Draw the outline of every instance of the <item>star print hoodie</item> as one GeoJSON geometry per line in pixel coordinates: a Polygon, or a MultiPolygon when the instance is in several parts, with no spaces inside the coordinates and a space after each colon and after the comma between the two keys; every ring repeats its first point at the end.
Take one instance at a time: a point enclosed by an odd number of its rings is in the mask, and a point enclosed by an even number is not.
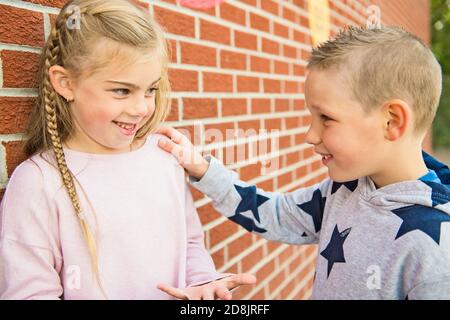
{"type": "Polygon", "coordinates": [[[210,164],[208,170],[201,180],[190,177],[192,185],[212,199],[214,207],[222,214],[249,231],[257,234],[268,240],[292,244],[318,244],[318,253],[312,299],[450,299],[450,171],[448,167],[424,152],[423,157],[430,172],[419,179],[396,183],[377,189],[369,176],[344,183],[339,183],[327,179],[315,185],[288,193],[266,192],[239,180],[236,173],[227,169],[214,157],[206,157],[210,164]]]}

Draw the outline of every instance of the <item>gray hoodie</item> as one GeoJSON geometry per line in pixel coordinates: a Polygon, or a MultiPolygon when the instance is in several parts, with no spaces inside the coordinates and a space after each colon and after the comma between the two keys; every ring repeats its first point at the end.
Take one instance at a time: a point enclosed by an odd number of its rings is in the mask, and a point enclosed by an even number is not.
{"type": "Polygon", "coordinates": [[[327,179],[313,186],[299,189],[290,193],[266,192],[239,180],[236,173],[227,169],[214,157],[206,157],[210,163],[207,173],[199,180],[189,177],[193,186],[211,198],[216,209],[231,220],[266,239],[291,244],[318,244],[318,253],[312,299],[450,299],[450,169],[424,152],[423,154],[429,173],[417,180],[399,182],[377,189],[370,177],[363,177],[358,180],[340,183],[327,179]]]}

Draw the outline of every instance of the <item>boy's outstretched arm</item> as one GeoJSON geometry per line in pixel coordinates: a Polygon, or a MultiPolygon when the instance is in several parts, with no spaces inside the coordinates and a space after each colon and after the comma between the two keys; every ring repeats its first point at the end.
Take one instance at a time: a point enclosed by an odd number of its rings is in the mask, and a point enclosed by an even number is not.
{"type": "Polygon", "coordinates": [[[216,209],[231,220],[239,224],[249,231],[257,233],[266,239],[287,243],[298,244],[317,243],[324,216],[327,195],[331,190],[332,181],[328,179],[316,185],[285,194],[274,192],[266,192],[238,179],[237,173],[228,169],[214,157],[209,156],[204,158],[196,150],[188,138],[173,128],[163,127],[156,132],[162,134],[170,139],[160,138],[158,145],[164,150],[174,155],[190,176],[190,180],[193,186],[211,198],[216,209]]]}

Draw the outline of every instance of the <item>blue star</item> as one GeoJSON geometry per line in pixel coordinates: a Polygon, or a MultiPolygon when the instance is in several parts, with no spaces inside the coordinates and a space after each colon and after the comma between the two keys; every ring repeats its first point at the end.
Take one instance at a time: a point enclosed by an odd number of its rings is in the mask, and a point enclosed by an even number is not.
{"type": "Polygon", "coordinates": [[[450,216],[442,211],[432,208],[420,205],[413,205],[404,207],[392,210],[391,211],[403,220],[395,239],[397,239],[411,231],[418,230],[422,231],[430,237],[439,245],[441,232],[441,224],[444,222],[450,222],[450,216]]]}
{"type": "Polygon", "coordinates": [[[355,180],[351,181],[342,183],[336,182],[333,181],[331,194],[334,194],[343,184],[348,189],[353,192],[356,188],[358,185],[358,180],[355,180]]]}
{"type": "Polygon", "coordinates": [[[336,224],[331,239],[328,245],[320,254],[328,260],[328,268],[327,279],[333,267],[334,263],[338,262],[340,263],[344,263],[346,262],[344,254],[343,247],[344,242],[352,229],[350,228],[347,229],[340,233],[336,224]]]}
{"type": "Polygon", "coordinates": [[[302,204],[297,204],[297,206],[312,217],[314,224],[316,234],[321,228],[322,221],[324,209],[326,201],[326,197],[322,197],[320,189],[317,189],[313,194],[313,196],[311,200],[302,204]]]}
{"type": "Polygon", "coordinates": [[[239,194],[242,199],[235,211],[235,215],[228,218],[232,221],[239,224],[245,228],[248,232],[256,231],[260,233],[268,232],[265,229],[257,227],[253,219],[247,217],[241,214],[242,212],[251,211],[256,220],[260,222],[258,207],[268,200],[270,199],[266,197],[258,194],[255,186],[243,187],[237,185],[233,185],[239,194]]]}
{"type": "Polygon", "coordinates": [[[237,213],[233,216],[229,217],[230,220],[240,225],[250,232],[257,231],[255,232],[263,233],[267,232],[267,230],[262,228],[257,227],[254,221],[254,220],[251,219],[242,215],[242,214],[237,213]]]}
{"type": "Polygon", "coordinates": [[[259,212],[258,211],[258,207],[268,200],[270,199],[262,195],[257,194],[257,190],[255,186],[243,187],[237,186],[239,185],[234,185],[237,191],[242,199],[237,208],[235,213],[237,214],[243,212],[250,210],[253,214],[256,220],[260,222],[259,212]]]}

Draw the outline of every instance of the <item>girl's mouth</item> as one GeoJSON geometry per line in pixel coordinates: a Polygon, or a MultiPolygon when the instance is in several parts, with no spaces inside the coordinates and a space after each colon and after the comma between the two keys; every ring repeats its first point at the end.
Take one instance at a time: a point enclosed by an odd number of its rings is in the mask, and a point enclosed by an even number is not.
{"type": "Polygon", "coordinates": [[[116,121],[112,121],[113,123],[117,125],[122,133],[128,136],[134,135],[136,131],[137,125],[137,124],[124,123],[116,121]]]}

